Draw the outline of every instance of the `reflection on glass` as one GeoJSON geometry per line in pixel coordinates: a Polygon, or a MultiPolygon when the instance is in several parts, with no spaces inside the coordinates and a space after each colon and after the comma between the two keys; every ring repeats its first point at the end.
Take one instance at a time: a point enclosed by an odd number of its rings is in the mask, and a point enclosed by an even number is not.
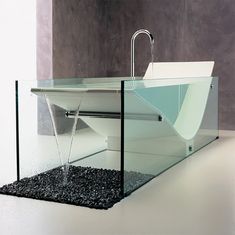
{"type": "Polygon", "coordinates": [[[92,78],[64,79],[37,81],[20,81],[18,86],[19,128],[18,142],[19,148],[20,178],[27,177],[41,173],[57,167],[62,167],[66,173],[71,165],[76,166],[120,171],[120,189],[125,196],[167,169],[212,141],[218,136],[218,79],[209,77],[205,78],[144,80],[140,78],[134,80],[126,78],[92,78]]]}
{"type": "Polygon", "coordinates": [[[123,173],[124,193],[128,194],[154,177],[183,159],[215,139],[218,135],[217,106],[218,108],[218,78],[183,79],[148,80],[137,81],[133,82],[127,81],[123,82],[123,96],[124,102],[123,127],[123,173]],[[138,180],[138,182],[134,182],[126,173],[131,171],[143,174],[138,180]]]}

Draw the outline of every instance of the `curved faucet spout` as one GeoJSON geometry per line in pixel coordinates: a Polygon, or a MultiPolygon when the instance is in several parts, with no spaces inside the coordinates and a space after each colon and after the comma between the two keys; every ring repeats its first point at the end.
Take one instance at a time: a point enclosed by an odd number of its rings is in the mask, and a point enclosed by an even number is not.
{"type": "Polygon", "coordinates": [[[136,37],[140,34],[145,34],[149,37],[150,41],[151,46],[152,45],[154,44],[154,40],[153,36],[148,30],[144,29],[139,29],[141,30],[136,31],[133,35],[131,39],[131,77],[133,77],[134,79],[135,73],[134,74],[135,67],[135,63],[134,59],[135,55],[135,41],[136,37]]]}

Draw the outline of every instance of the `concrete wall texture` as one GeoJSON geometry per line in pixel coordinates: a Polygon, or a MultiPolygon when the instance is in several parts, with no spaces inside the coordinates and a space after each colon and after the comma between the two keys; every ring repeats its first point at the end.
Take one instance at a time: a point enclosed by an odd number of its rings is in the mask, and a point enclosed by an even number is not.
{"type": "MultiPolygon", "coordinates": [[[[234,0],[196,0],[106,0],[53,0],[53,78],[68,77],[89,77],[112,76],[128,76],[130,72],[130,38],[137,29],[146,28],[155,36],[155,61],[182,61],[215,60],[216,64],[214,74],[220,78],[219,85],[219,121],[220,129],[226,129],[235,130],[235,4],[234,0]]],[[[150,60],[150,48],[148,38],[144,34],[136,40],[136,75],[143,75],[150,60]]]]}
{"type": "Polygon", "coordinates": [[[37,58],[37,79],[40,80],[51,78],[52,78],[53,74],[52,70],[53,68],[52,42],[52,0],[37,0],[36,5],[37,3],[37,58]]]}

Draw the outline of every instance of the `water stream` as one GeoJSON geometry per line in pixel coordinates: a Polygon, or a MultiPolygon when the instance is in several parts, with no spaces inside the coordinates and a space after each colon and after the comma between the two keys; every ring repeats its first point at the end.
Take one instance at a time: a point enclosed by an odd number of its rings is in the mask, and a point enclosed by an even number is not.
{"type": "Polygon", "coordinates": [[[64,171],[64,182],[63,180],[64,185],[67,184],[67,177],[69,170],[69,165],[72,149],[73,141],[75,134],[77,126],[79,114],[80,108],[80,104],[79,104],[77,109],[76,112],[74,119],[73,127],[72,128],[70,140],[68,153],[67,160],[65,164],[64,171]]]}
{"type": "Polygon", "coordinates": [[[152,70],[152,76],[153,78],[154,64],[154,41],[151,41],[150,46],[151,52],[151,56],[152,70]]]}
{"type": "Polygon", "coordinates": [[[54,133],[56,141],[57,148],[58,152],[58,157],[59,155],[60,162],[63,167],[64,163],[61,150],[60,149],[60,145],[59,143],[57,130],[54,117],[51,105],[49,100],[47,96],[45,94],[45,98],[48,108],[52,123],[54,133]]]}
{"type": "Polygon", "coordinates": [[[62,141],[65,142],[66,146],[62,146],[62,143],[60,143],[55,119],[55,115],[53,114],[52,105],[50,102],[49,98],[45,95],[45,99],[47,104],[51,119],[54,133],[57,147],[58,154],[62,168],[63,172],[63,184],[66,185],[68,181],[69,164],[71,155],[73,142],[76,130],[79,117],[79,113],[81,101],[80,102],[75,113],[75,114],[73,125],[72,127],[71,134],[68,136],[65,137],[69,138],[69,142],[67,144],[66,142],[63,138],[62,141]],[[64,150],[63,152],[61,148],[65,148],[64,150]]]}

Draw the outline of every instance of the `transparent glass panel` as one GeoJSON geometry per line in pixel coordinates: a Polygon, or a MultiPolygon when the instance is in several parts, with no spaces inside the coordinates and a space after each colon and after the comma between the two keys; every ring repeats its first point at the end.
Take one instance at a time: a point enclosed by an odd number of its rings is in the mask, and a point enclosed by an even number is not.
{"type": "Polygon", "coordinates": [[[5,186],[3,190],[13,194],[23,196],[78,205],[82,205],[94,208],[108,208],[118,201],[122,198],[120,165],[121,161],[120,152],[120,139],[121,135],[120,122],[121,97],[120,92],[120,82],[122,78],[116,78],[109,82],[104,79],[75,79],[57,80],[34,82],[18,82],[18,97],[17,101],[19,121],[19,126],[18,141],[19,151],[17,156],[18,160],[18,182],[14,182],[18,190],[11,191],[12,187],[5,186]]]}
{"type": "Polygon", "coordinates": [[[37,87],[37,81],[18,81],[18,98],[17,102],[18,108],[19,125],[18,142],[19,150],[18,154],[19,164],[19,178],[28,177],[48,170],[60,165],[60,161],[59,161],[56,143],[54,136],[53,128],[46,103],[43,97],[38,97],[31,93],[31,87],[37,87]]]}
{"type": "Polygon", "coordinates": [[[120,171],[122,182],[121,189],[126,195],[150,180],[154,177],[212,141],[218,136],[218,78],[194,78],[146,80],[126,78],[108,78],[64,79],[37,81],[18,81],[17,99],[19,122],[18,144],[19,148],[18,154],[20,178],[28,177],[62,166],[65,172],[70,165],[120,171]]]}
{"type": "Polygon", "coordinates": [[[197,133],[193,139],[192,144],[193,152],[198,150],[203,147],[207,144],[211,142],[216,138],[219,136],[218,117],[218,78],[214,77],[211,82],[210,89],[209,87],[209,92],[206,106],[200,127],[197,133]]]}
{"type": "Polygon", "coordinates": [[[120,127],[120,113],[121,105],[120,92],[121,80],[129,78],[94,78],[65,79],[34,81],[22,81],[18,82],[18,99],[19,131],[18,137],[19,149],[19,154],[20,178],[27,177],[47,171],[56,167],[70,165],[107,169],[111,169],[120,170],[120,138],[121,134],[120,127]]]}
{"type": "Polygon", "coordinates": [[[218,116],[218,95],[217,78],[211,78],[193,78],[128,81],[123,82],[124,111],[123,116],[123,153],[124,193],[128,194],[140,186],[210,142],[218,136],[218,124],[217,120],[218,116]],[[130,178],[130,171],[132,174],[130,178]]]}

